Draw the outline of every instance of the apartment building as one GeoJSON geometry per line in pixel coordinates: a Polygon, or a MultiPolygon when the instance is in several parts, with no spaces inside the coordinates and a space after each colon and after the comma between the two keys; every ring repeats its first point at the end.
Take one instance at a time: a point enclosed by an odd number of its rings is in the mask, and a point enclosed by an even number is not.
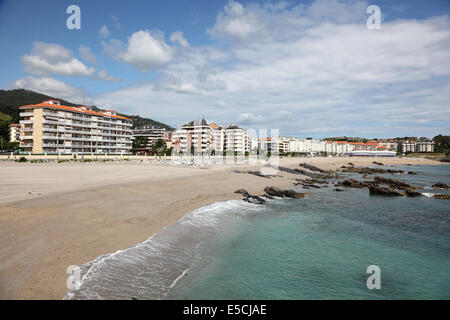
{"type": "Polygon", "coordinates": [[[223,149],[227,151],[237,152],[239,154],[245,154],[248,150],[248,134],[247,130],[245,130],[233,124],[232,124],[224,128],[224,140],[223,149]]]}
{"type": "Polygon", "coordinates": [[[212,127],[206,122],[205,118],[201,120],[194,120],[187,123],[181,126],[178,130],[174,132],[172,140],[174,145],[175,149],[184,154],[192,154],[192,153],[201,155],[212,151],[214,138],[212,127]]]}
{"type": "Polygon", "coordinates": [[[328,154],[342,155],[350,152],[353,150],[353,146],[349,143],[346,141],[326,141],[325,146],[325,152],[328,154]]]}
{"type": "Polygon", "coordinates": [[[10,124],[9,128],[10,130],[10,142],[20,142],[20,124],[10,124]]]}
{"type": "Polygon", "coordinates": [[[40,153],[75,153],[118,154],[129,153],[131,149],[132,119],[120,116],[114,110],[100,111],[95,111],[89,106],[76,107],[62,106],[58,100],[46,100],[39,104],[22,106],[21,111],[20,146],[25,152],[40,153]]]}
{"type": "Polygon", "coordinates": [[[434,142],[430,140],[428,141],[402,141],[398,143],[398,151],[402,153],[417,152],[434,152],[434,142]]]}
{"type": "Polygon", "coordinates": [[[134,141],[138,137],[143,137],[147,138],[147,145],[142,147],[137,150],[143,153],[151,153],[151,147],[157,140],[162,139],[165,143],[167,148],[172,148],[172,131],[165,128],[161,128],[153,125],[147,125],[145,126],[141,126],[137,127],[132,131],[132,135],[131,140],[134,141]]]}
{"type": "Polygon", "coordinates": [[[181,151],[184,154],[191,154],[193,150],[197,154],[214,153],[218,155],[225,151],[237,152],[239,154],[244,154],[248,151],[249,141],[247,130],[241,128],[233,124],[227,126],[219,125],[212,123],[208,124],[205,119],[200,120],[195,120],[187,123],[174,132],[172,139],[175,150],[181,151]]]}

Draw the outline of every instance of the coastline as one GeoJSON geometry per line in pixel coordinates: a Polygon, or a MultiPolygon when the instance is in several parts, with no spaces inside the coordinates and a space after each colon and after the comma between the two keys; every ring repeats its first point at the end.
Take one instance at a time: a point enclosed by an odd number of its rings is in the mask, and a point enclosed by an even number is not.
{"type": "MultiPolygon", "coordinates": [[[[235,189],[246,188],[251,194],[262,194],[264,187],[269,185],[283,188],[292,186],[295,179],[301,176],[279,171],[279,177],[268,178],[242,173],[234,173],[236,169],[257,170],[260,166],[244,165],[220,166],[207,169],[168,166],[151,164],[145,165],[136,163],[122,164],[34,164],[0,163],[1,176],[6,177],[0,191],[0,240],[3,245],[0,251],[0,299],[61,299],[66,293],[66,270],[69,265],[81,265],[102,255],[125,249],[145,240],[176,222],[195,209],[220,201],[240,199],[242,195],[234,194],[235,189]],[[26,194],[35,188],[43,194],[36,197],[26,194]],[[41,168],[37,174],[32,175],[36,168],[41,168]]],[[[303,161],[327,170],[336,169],[349,162],[364,166],[371,165],[373,161],[380,161],[388,165],[404,165],[445,164],[426,159],[398,158],[287,158],[279,160],[281,166],[295,168],[303,161]]]]}

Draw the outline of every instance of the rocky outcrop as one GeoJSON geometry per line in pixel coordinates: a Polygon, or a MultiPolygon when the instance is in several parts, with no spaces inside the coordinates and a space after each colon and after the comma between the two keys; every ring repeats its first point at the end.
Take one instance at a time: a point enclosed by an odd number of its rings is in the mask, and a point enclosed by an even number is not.
{"type": "Polygon", "coordinates": [[[300,198],[304,198],[305,196],[305,194],[304,193],[300,193],[292,190],[285,190],[275,187],[271,186],[273,187],[266,187],[264,190],[267,195],[277,197],[285,197],[298,199],[300,198]]]}
{"type": "Polygon", "coordinates": [[[450,195],[444,194],[437,194],[433,195],[433,198],[440,199],[445,199],[450,200],[450,195]]]}
{"type": "Polygon", "coordinates": [[[396,188],[402,190],[413,190],[418,188],[415,186],[410,185],[401,181],[394,179],[387,178],[381,177],[375,177],[373,180],[374,183],[379,184],[384,184],[388,185],[392,188],[396,188]]]}
{"type": "Polygon", "coordinates": [[[373,184],[372,183],[371,181],[360,181],[353,179],[346,179],[348,180],[341,181],[334,185],[339,186],[355,188],[363,188],[368,187],[373,184]]]}
{"type": "Polygon", "coordinates": [[[423,194],[413,190],[409,189],[407,190],[405,190],[406,195],[410,197],[414,197],[423,196],[423,194]]]}
{"type": "Polygon", "coordinates": [[[347,172],[363,174],[381,174],[385,173],[396,174],[415,174],[414,172],[399,170],[387,169],[387,170],[380,168],[359,167],[355,167],[351,166],[353,167],[347,167],[341,168],[342,172],[347,172]]]}
{"type": "Polygon", "coordinates": [[[406,193],[399,192],[391,188],[379,186],[380,185],[373,185],[369,187],[369,193],[372,195],[394,196],[404,196],[405,194],[406,193]]]}
{"type": "Polygon", "coordinates": [[[435,189],[450,189],[450,186],[446,184],[441,182],[438,182],[432,185],[434,186],[431,186],[435,189]]]}
{"type": "Polygon", "coordinates": [[[239,189],[235,191],[235,193],[244,195],[242,200],[250,203],[259,204],[263,204],[267,201],[266,200],[259,196],[249,194],[246,189],[239,189]]]}
{"type": "Polygon", "coordinates": [[[373,160],[373,164],[377,165],[384,166],[384,164],[380,162],[374,161],[373,160]]]}

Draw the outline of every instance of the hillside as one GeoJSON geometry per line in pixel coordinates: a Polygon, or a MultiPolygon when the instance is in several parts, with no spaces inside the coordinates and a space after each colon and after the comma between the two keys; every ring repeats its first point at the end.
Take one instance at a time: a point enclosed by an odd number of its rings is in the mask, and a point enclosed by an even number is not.
{"type": "MultiPolygon", "coordinates": [[[[40,103],[44,100],[53,99],[60,100],[62,105],[73,106],[79,106],[79,105],[54,97],[49,96],[29,90],[19,89],[13,90],[0,90],[0,121],[4,122],[15,123],[19,122],[19,107],[25,105],[40,103]]],[[[148,125],[152,125],[171,130],[173,130],[173,128],[163,123],[147,118],[143,118],[136,115],[119,114],[134,120],[134,126],[148,125]]],[[[100,110],[98,107],[94,109],[100,110]]]]}

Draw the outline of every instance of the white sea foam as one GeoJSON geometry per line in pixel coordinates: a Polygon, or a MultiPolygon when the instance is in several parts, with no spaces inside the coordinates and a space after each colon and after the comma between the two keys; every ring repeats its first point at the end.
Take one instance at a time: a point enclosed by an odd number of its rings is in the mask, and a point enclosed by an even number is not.
{"type": "Polygon", "coordinates": [[[433,197],[434,193],[423,193],[421,194],[427,197],[433,197]]]}
{"type": "Polygon", "coordinates": [[[141,299],[162,299],[167,293],[188,270],[198,248],[203,242],[245,216],[263,210],[264,206],[252,204],[239,200],[222,201],[197,209],[181,218],[178,222],[166,227],[159,233],[152,236],[143,242],[126,249],[103,255],[81,266],[81,285],[79,290],[69,290],[64,299],[130,299],[134,297],[141,299]]]}

